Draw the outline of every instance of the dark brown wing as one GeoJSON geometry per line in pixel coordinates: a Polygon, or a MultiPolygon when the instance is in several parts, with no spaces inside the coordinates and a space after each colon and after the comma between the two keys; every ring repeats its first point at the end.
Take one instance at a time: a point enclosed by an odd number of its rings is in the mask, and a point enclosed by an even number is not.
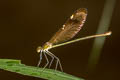
{"type": "Polygon", "coordinates": [[[61,29],[60,28],[58,32],[56,32],[56,33],[49,41],[49,43],[55,44],[61,42],[68,40],[72,38],[79,32],[85,21],[87,16],[87,10],[85,8],[81,8],[79,9],[73,13],[73,14],[66,22],[61,29]]]}

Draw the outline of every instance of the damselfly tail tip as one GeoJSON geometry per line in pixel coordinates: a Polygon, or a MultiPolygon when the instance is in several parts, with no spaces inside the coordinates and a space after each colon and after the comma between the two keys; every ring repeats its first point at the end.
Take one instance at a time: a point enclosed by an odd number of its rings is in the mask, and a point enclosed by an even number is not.
{"type": "Polygon", "coordinates": [[[110,32],[106,32],[105,35],[111,35],[112,33],[112,31],[108,31],[110,32]]]}

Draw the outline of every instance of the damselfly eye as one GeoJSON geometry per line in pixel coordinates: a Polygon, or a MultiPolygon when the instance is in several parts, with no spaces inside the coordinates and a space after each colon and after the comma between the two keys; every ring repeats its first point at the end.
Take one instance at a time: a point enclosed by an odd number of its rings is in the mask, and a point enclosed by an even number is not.
{"type": "Polygon", "coordinates": [[[40,45],[39,47],[37,47],[36,51],[37,49],[37,53],[41,53],[39,52],[43,49],[42,48],[40,45]]]}

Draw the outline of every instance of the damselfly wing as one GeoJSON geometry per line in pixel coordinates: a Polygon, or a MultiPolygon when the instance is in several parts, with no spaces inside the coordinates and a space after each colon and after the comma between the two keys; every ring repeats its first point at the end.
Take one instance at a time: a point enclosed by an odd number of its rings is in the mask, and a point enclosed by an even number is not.
{"type": "Polygon", "coordinates": [[[72,38],[79,32],[83,25],[86,19],[87,15],[87,10],[85,8],[81,8],[79,9],[73,13],[71,17],[67,20],[61,29],[60,28],[58,32],[56,32],[56,34],[50,39],[49,43],[52,43],[53,45],[60,42],[66,41],[72,38]]]}
{"type": "Polygon", "coordinates": [[[107,34],[109,33],[103,34],[90,36],[79,39],[74,40],[67,42],[64,41],[66,41],[69,40],[75,36],[81,29],[86,19],[87,15],[87,9],[85,8],[81,8],[77,10],[76,10],[72,15],[65,23],[62,27],[62,28],[59,29],[58,32],[56,32],[52,38],[41,47],[40,46],[37,48],[37,52],[40,53],[40,59],[38,65],[39,66],[41,62],[42,58],[43,54],[44,55],[47,61],[46,65],[43,67],[46,68],[49,64],[49,69],[51,65],[54,59],[55,59],[57,60],[55,70],[56,70],[59,64],[61,71],[63,71],[61,63],[58,57],[57,57],[52,53],[49,51],[48,50],[52,48],[57,47],[62,45],[71,43],[82,40],[91,38],[96,37],[109,35],[107,34]],[[48,54],[52,59],[50,63],[49,62],[48,58],[47,57],[48,54]],[[64,42],[66,42],[65,43],[61,43],[64,42]]]}

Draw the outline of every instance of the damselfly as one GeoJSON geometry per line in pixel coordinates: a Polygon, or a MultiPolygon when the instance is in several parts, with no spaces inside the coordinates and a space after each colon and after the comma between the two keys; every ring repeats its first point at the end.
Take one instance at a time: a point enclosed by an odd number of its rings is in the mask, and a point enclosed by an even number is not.
{"type": "Polygon", "coordinates": [[[40,45],[37,49],[37,52],[40,53],[40,59],[38,65],[38,67],[41,63],[42,57],[44,55],[47,61],[46,65],[43,67],[46,68],[49,64],[49,68],[50,68],[52,63],[54,60],[55,59],[57,60],[55,70],[56,70],[59,64],[61,71],[63,71],[63,69],[60,61],[59,58],[49,51],[49,49],[50,49],[60,46],[68,44],[82,40],[93,38],[98,37],[111,35],[111,32],[109,32],[101,34],[94,35],[81,38],[80,38],[66,42],[64,41],[70,40],[72,38],[79,32],[83,25],[86,19],[87,15],[87,9],[83,8],[79,8],[81,9],[76,10],[72,15],[65,23],[62,28],[57,31],[59,32],[56,32],[54,36],[47,42],[41,47],[40,45]],[[47,56],[47,55],[51,57],[52,59],[50,62],[50,64],[47,56]]]}

